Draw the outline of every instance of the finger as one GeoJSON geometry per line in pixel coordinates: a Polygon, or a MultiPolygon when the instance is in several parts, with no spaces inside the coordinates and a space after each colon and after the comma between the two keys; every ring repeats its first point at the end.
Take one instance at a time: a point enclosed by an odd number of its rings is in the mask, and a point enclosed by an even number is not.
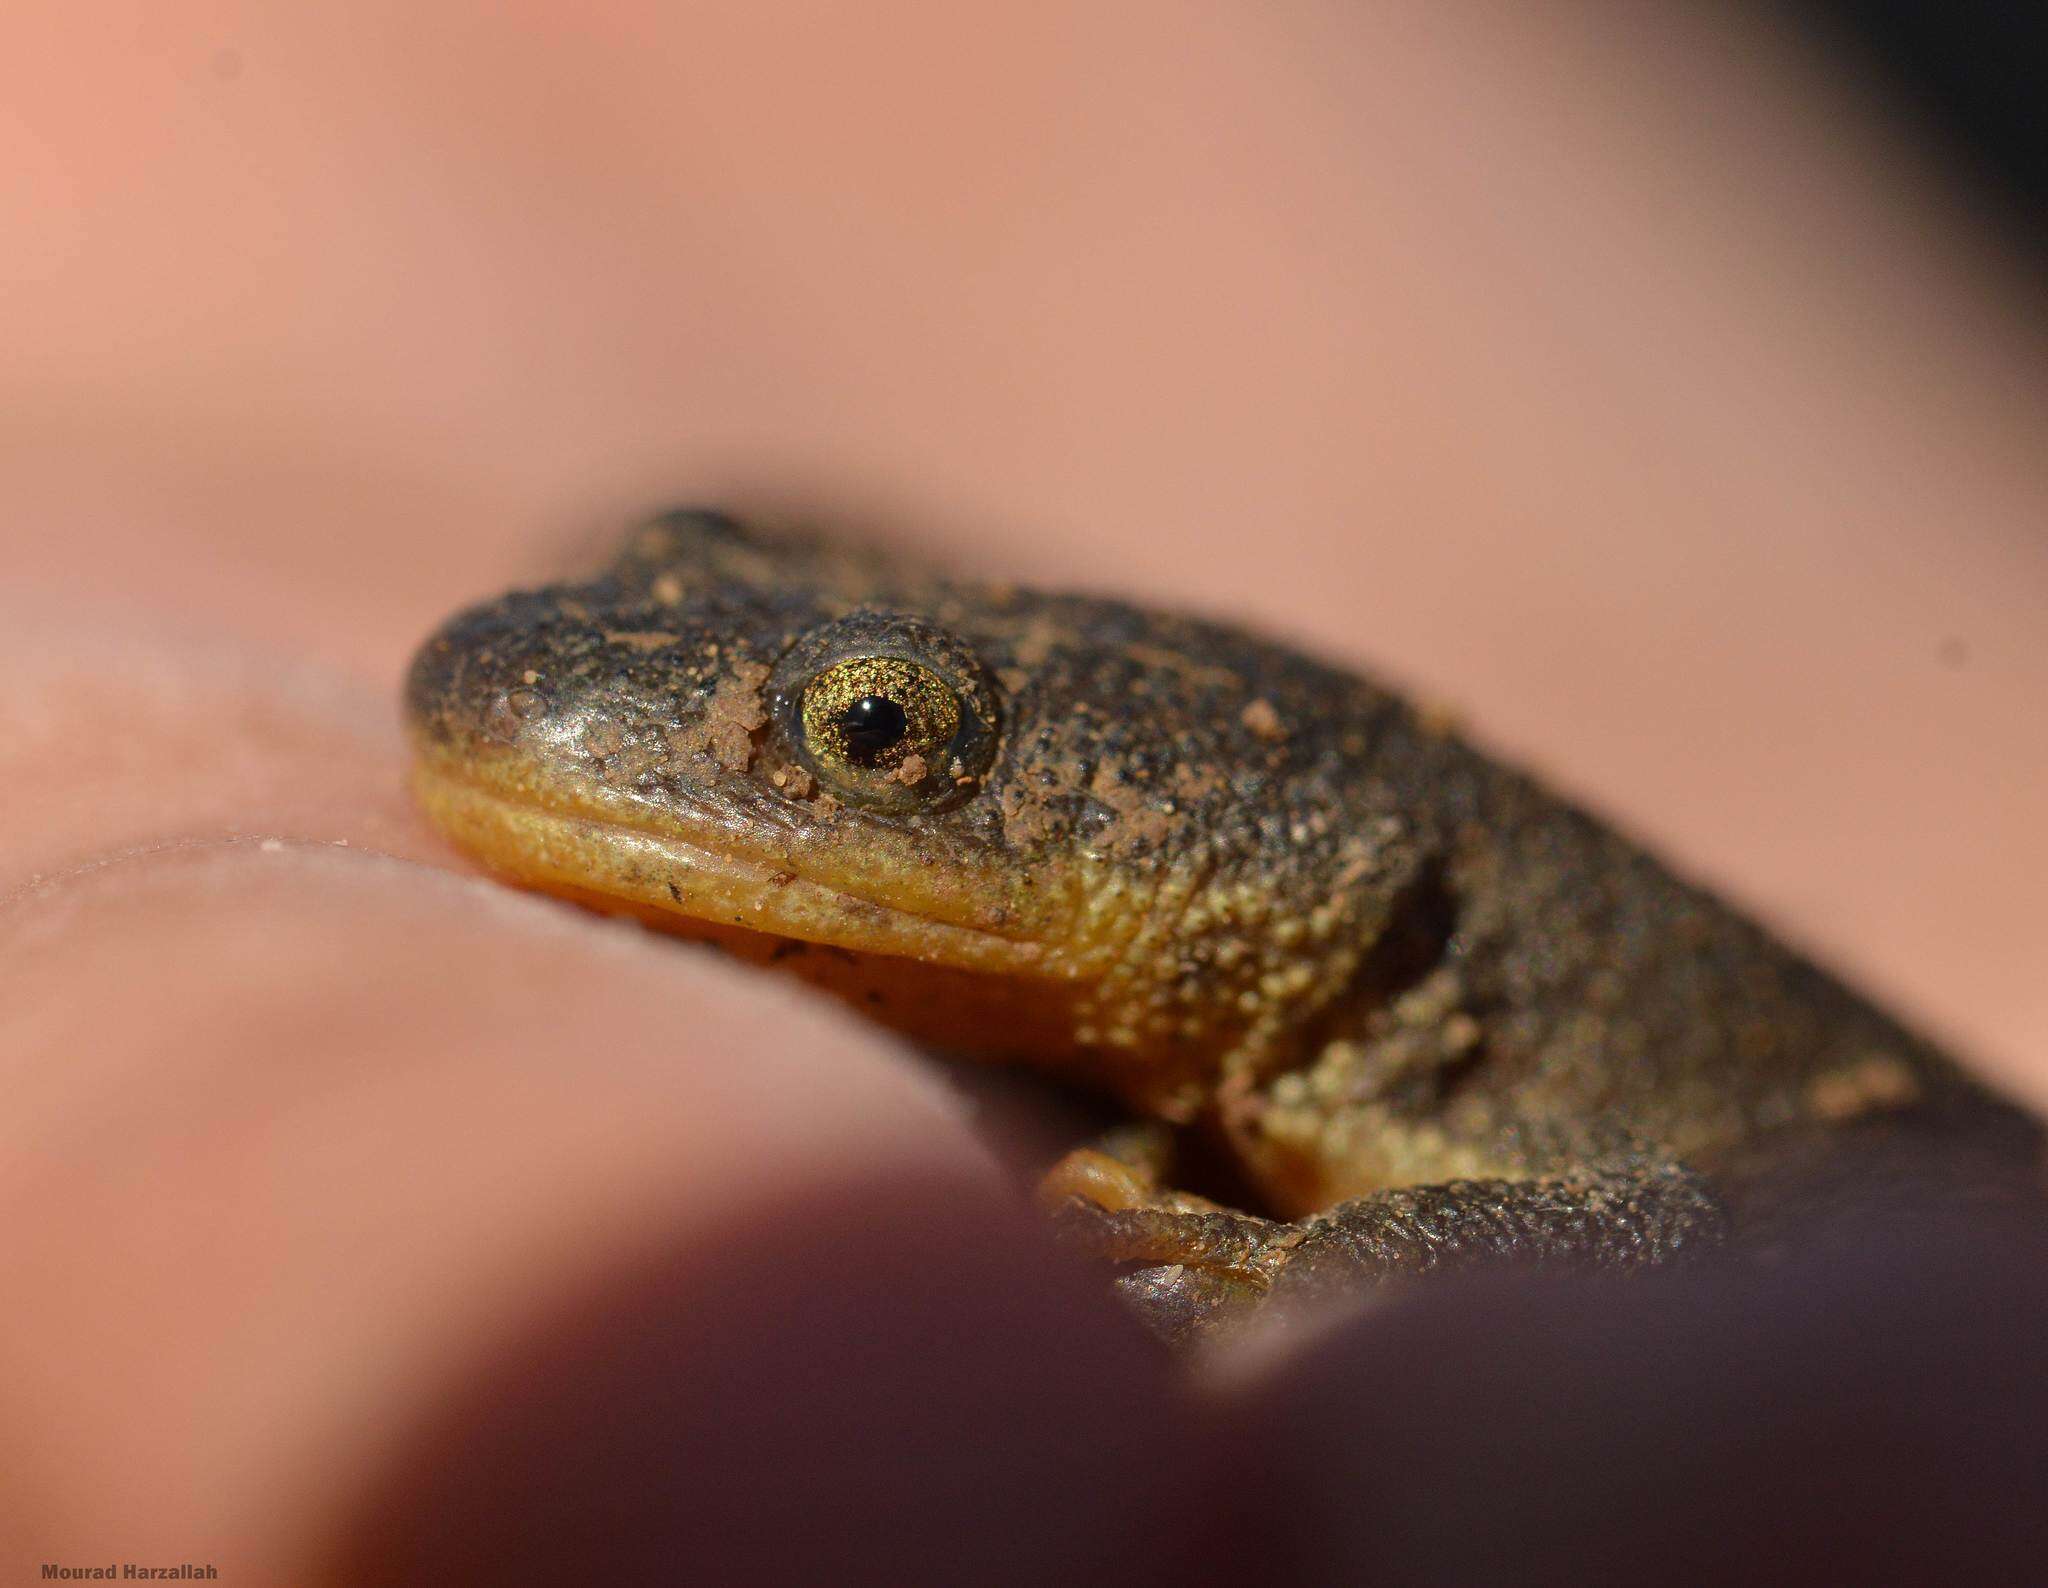
{"type": "Polygon", "coordinates": [[[142,1558],[209,1559],[244,1581],[302,1580],[313,1538],[333,1538],[345,1507],[409,1434],[424,1408],[548,1303],[631,1254],[713,1233],[764,1199],[867,1170],[926,1175],[969,1203],[1005,1194],[947,1090],[877,1039],[781,984],[742,976],[668,944],[487,885],[347,850],[190,847],[76,872],[0,910],[0,1050],[9,1105],[0,1118],[0,1295],[0,1366],[11,1490],[38,1559],[97,1559],[115,1545],[142,1558]]]}
{"type": "Polygon", "coordinates": [[[0,784],[6,788],[7,827],[0,835],[0,897],[38,879],[139,849],[290,838],[456,863],[412,809],[404,788],[404,755],[393,707],[382,694],[311,662],[198,629],[166,613],[105,603],[37,602],[17,594],[0,601],[0,784]]]}

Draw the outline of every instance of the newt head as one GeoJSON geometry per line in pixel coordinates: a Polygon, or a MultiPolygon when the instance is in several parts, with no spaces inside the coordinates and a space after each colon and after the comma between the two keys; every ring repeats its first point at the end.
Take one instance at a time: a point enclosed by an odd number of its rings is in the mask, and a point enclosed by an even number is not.
{"type": "Polygon", "coordinates": [[[1171,1118],[1199,1110],[1226,1060],[1301,1024],[1348,981],[1390,899],[1418,867],[1417,837],[1383,785],[1359,772],[1366,734],[1401,706],[1366,684],[1234,631],[1102,600],[952,580],[865,549],[752,533],[720,514],[690,511],[653,520],[598,579],[507,595],[460,613],[426,641],[413,661],[405,697],[419,799],[450,838],[508,878],[793,968],[895,1026],[959,1052],[1065,1066],[1171,1118]]]}

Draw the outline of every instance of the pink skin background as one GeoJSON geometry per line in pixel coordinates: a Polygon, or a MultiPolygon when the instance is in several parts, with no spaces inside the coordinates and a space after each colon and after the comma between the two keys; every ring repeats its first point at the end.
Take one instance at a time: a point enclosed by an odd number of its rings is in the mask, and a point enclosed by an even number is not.
{"type": "MultiPolygon", "coordinates": [[[[1981,235],[1949,175],[1886,130],[1860,88],[1791,39],[1708,12],[1426,0],[1380,4],[714,5],[27,3],[0,18],[0,1067],[0,1294],[38,1298],[0,1317],[0,1437],[10,1480],[9,1559],[208,1558],[247,1581],[304,1580],[364,1489],[495,1341],[636,1250],[711,1240],[768,1200],[911,1174],[985,1220],[1028,1283],[1065,1284],[949,1087],[890,1041],[776,983],[475,879],[408,808],[394,691],[411,645],[452,607],[584,560],[633,512],[676,498],[811,515],[985,571],[1235,614],[1417,690],[1776,922],[2029,1097],[2048,1100],[2048,471],[2048,367],[2027,279],[1981,235]]],[[[1073,1303],[1070,1353],[1124,1363],[1124,1322],[1090,1295],[1073,1303]]]]}

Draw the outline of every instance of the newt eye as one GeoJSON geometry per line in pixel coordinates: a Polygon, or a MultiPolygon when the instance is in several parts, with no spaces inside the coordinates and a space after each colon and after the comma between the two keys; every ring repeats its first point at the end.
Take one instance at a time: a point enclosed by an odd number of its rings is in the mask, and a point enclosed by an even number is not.
{"type": "Polygon", "coordinates": [[[909,620],[861,614],[814,636],[785,660],[784,716],[798,756],[833,794],[852,803],[897,810],[940,807],[970,791],[993,758],[994,695],[977,662],[957,643],[909,620]]]}
{"type": "Polygon", "coordinates": [[[948,747],[960,727],[961,706],[958,696],[936,673],[914,662],[895,657],[860,657],[841,661],[812,678],[804,689],[800,709],[805,749],[825,767],[850,773],[883,774],[912,785],[937,768],[933,763],[948,747]]]}

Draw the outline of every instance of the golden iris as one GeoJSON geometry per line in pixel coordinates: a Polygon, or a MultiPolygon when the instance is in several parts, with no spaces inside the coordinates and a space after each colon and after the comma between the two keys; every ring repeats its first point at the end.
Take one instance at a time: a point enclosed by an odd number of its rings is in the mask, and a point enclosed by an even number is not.
{"type": "Polygon", "coordinates": [[[961,728],[962,708],[958,694],[937,672],[899,656],[851,657],[822,670],[803,687],[799,710],[805,747],[820,770],[853,780],[891,779],[911,785],[948,769],[940,763],[961,728]]]}

